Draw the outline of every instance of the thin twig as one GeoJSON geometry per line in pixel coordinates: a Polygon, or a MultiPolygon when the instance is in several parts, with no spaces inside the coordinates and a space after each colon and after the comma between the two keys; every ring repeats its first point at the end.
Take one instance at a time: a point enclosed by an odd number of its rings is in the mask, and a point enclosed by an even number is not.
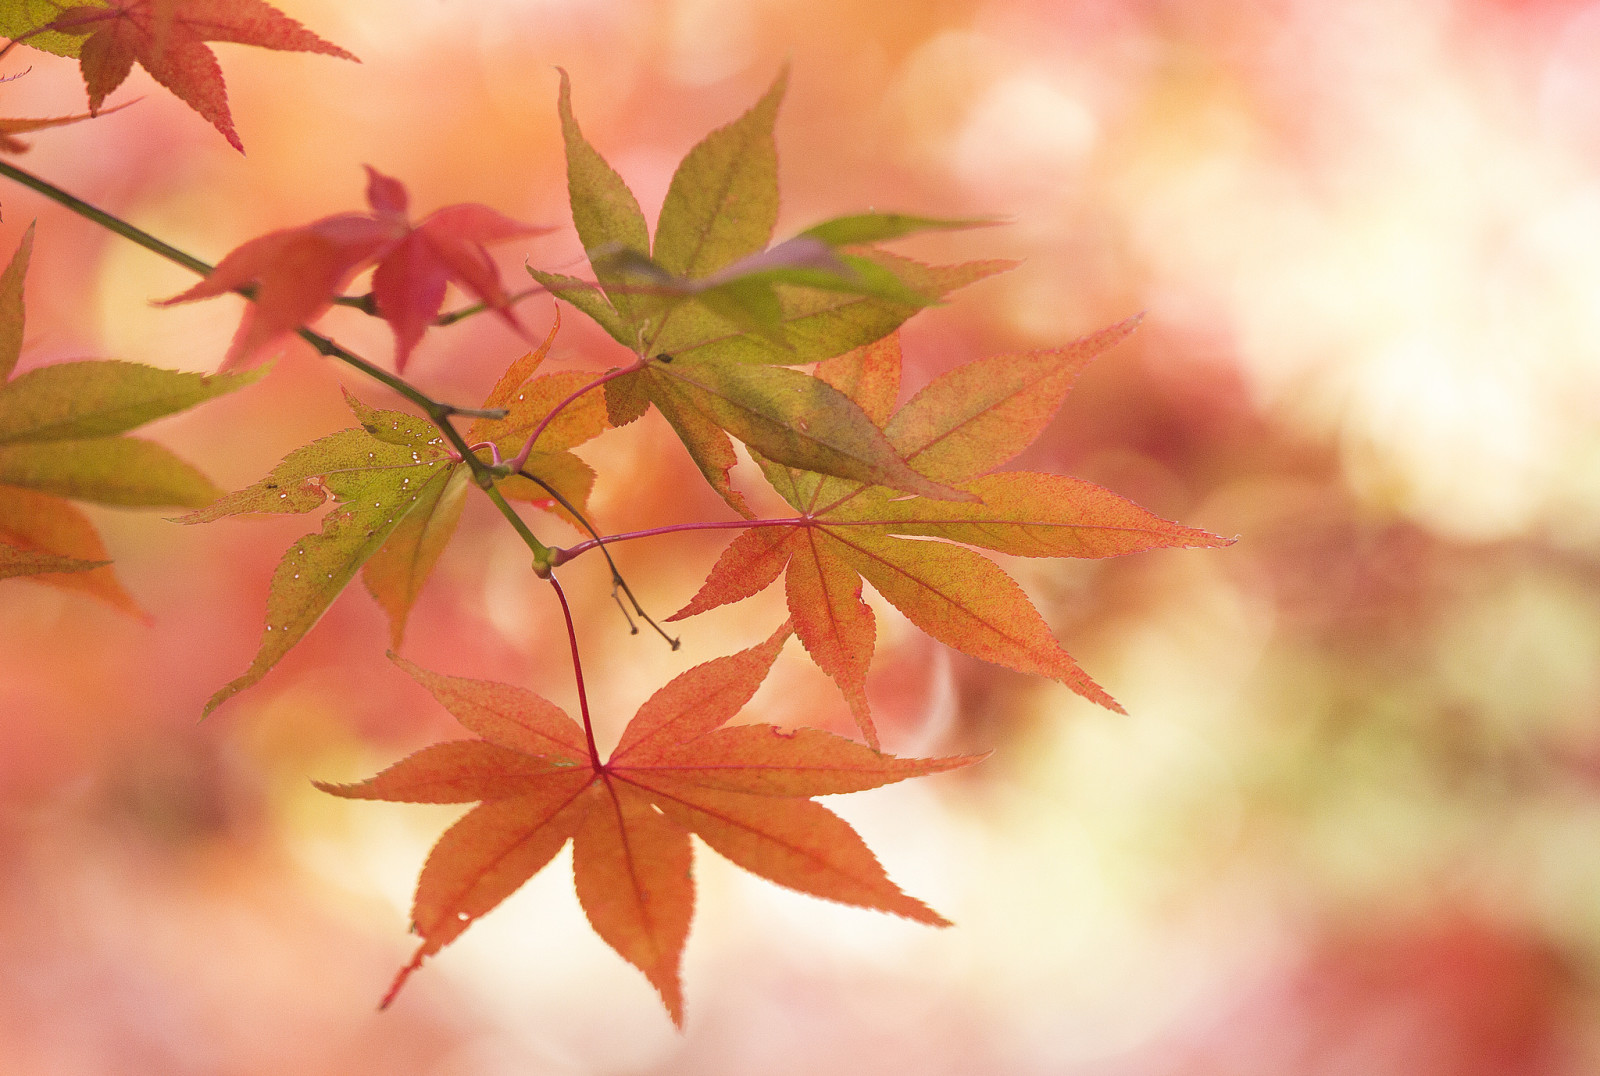
{"type": "MultiPolygon", "coordinates": [[[[590,550],[599,547],[604,554],[606,545],[620,542],[669,534],[708,530],[809,526],[816,522],[809,516],[768,519],[747,519],[676,524],[600,537],[595,534],[593,538],[568,547],[558,547],[553,550],[552,566],[559,566],[590,550]]],[[[869,521],[873,526],[891,521],[869,521]]],[[[840,525],[830,521],[829,526],[840,525]]]]}
{"type": "MultiPolygon", "coordinates": [[[[638,630],[618,594],[619,590],[626,595],[636,614],[653,628],[669,645],[674,652],[679,648],[681,640],[672,637],[646,612],[623,577],[597,531],[584,515],[550,484],[525,469],[519,469],[516,473],[539,485],[559,504],[569,512],[593,538],[593,544],[598,545],[610,568],[613,587],[612,595],[628,624],[632,634],[637,634],[638,630]]],[[[555,566],[561,550],[553,550],[551,567],[555,566]]]]}
{"type": "Polygon", "coordinates": [[[615,379],[643,369],[652,360],[641,358],[629,365],[611,370],[574,391],[554,406],[533,429],[517,454],[508,463],[513,469],[521,471],[537,439],[563,409],[589,392],[615,379]]]}

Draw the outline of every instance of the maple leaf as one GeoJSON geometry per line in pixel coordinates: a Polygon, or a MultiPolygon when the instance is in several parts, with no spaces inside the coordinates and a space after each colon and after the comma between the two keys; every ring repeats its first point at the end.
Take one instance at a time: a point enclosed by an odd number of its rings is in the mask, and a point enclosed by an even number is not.
{"type": "Polygon", "coordinates": [[[481,802],[439,838],[420,874],[412,915],[413,929],[424,941],[384,998],[386,1007],[408,975],[538,872],[572,839],[576,892],[593,928],[611,947],[646,975],[679,1027],[684,1021],[679,965],[693,910],[690,833],[742,868],[798,891],[942,926],[948,922],[894,885],[852,827],[810,797],[856,791],[971,764],[980,758],[901,759],[878,753],[852,741],[811,728],[788,732],[766,724],[723,726],[749,702],[790,632],[787,624],[763,644],[694,667],[668,683],[642,705],[607,762],[601,762],[591,735],[551,702],[511,685],[443,676],[394,659],[478,738],[426,747],[365,782],[348,785],[316,783],[323,791],[349,798],[438,803],[481,802]]]}
{"type": "MultiPolygon", "coordinates": [[[[30,149],[29,144],[15,136],[43,129],[69,125],[93,118],[95,114],[85,114],[46,118],[8,119],[0,117],[0,152],[9,153],[23,153],[30,149]]],[[[101,110],[98,115],[110,114],[128,105],[122,105],[112,109],[101,110]]]]}
{"type": "MultiPolygon", "coordinates": [[[[264,638],[249,668],[207,700],[205,714],[261,678],[306,635],[360,569],[370,592],[390,617],[392,646],[400,645],[409,610],[455,529],[471,474],[429,421],[403,412],[370,408],[347,392],[345,399],[362,425],[336,432],[291,452],[263,479],[176,520],[189,525],[244,514],[310,512],[333,500],[336,506],[324,517],[320,531],[301,538],[284,554],[270,582],[264,638]]],[[[492,445],[502,458],[512,456],[555,403],[587,380],[586,374],[566,373],[531,378],[554,338],[554,329],[539,349],[514,363],[491,393],[486,406],[509,410],[504,420],[478,420],[467,430],[468,441],[492,445]]],[[[568,449],[605,429],[604,404],[590,396],[565,409],[542,433],[525,466],[582,511],[594,473],[568,449]]],[[[548,492],[515,475],[499,484],[504,493],[550,508],[548,492]]]]}
{"type": "Polygon", "coordinates": [[[5,0],[0,5],[0,33],[45,51],[78,59],[88,94],[91,114],[97,114],[106,97],[123,83],[136,61],[159,83],[212,124],[237,150],[244,151],[228,107],[226,89],[218,61],[206,42],[233,42],[282,51],[314,52],[356,61],[356,56],[308,31],[304,26],[261,0],[112,0],[75,6],[53,0],[5,0]]]}
{"type": "Polygon", "coordinates": [[[963,495],[908,468],[850,398],[806,374],[780,368],[834,356],[884,336],[920,308],[953,290],[1011,265],[1004,261],[931,268],[865,245],[933,228],[970,227],[985,221],[944,221],[889,214],[867,214],[833,220],[768,249],[779,208],[774,122],[788,79],[784,71],[752,109],[695,145],[676,168],[652,240],[633,192],[582,134],[571,110],[570,81],[562,71],[559,101],[573,220],[600,285],[529,268],[536,281],[595,320],[617,341],[655,362],[605,385],[612,425],[634,421],[652,405],[662,412],[711,486],[740,514],[752,513],[727,476],[736,459],[729,434],[767,457],[796,467],[868,481],[927,496],[963,499],[963,495]]]}
{"type": "Polygon", "coordinates": [[[13,377],[24,337],[24,284],[35,235],[31,224],[0,279],[0,578],[27,575],[59,587],[85,591],[129,613],[141,612],[107,565],[109,557],[91,521],[66,498],[118,506],[199,507],[221,493],[203,474],[157,443],[120,435],[153,419],[176,412],[253,382],[257,375],[200,375],[111,360],[68,362],[41,367],[13,377]]]}
{"type": "Polygon", "coordinates": [[[254,285],[253,303],[248,307],[223,362],[224,369],[242,365],[257,353],[319,317],[361,270],[376,263],[371,286],[378,314],[389,323],[396,342],[395,367],[402,372],[410,354],[442,307],[447,283],[455,282],[493,309],[518,333],[524,332],[483,244],[547,232],[551,229],[520,223],[480,204],[457,204],[438,209],[414,227],[405,216],[409,197],[402,183],[367,166],[369,214],[347,213],[327,217],[301,227],[276,231],[248,241],[229,253],[202,282],[160,304],[169,305],[213,297],[254,285]]]}
{"type": "Polygon", "coordinates": [[[1119,711],[1121,707],[1063,650],[1021,588],[995,564],[966,546],[1031,557],[1110,557],[1152,548],[1228,545],[1230,540],[1161,519],[1105,489],[1068,476],[1023,472],[991,473],[1031,443],[1051,420],[1080,370],[1098,353],[1133,331],[1135,317],[1062,348],[979,360],[943,374],[894,413],[902,360],[896,335],[820,366],[818,374],[852,396],[882,426],[888,439],[913,468],[975,496],[968,504],[903,496],[893,489],[804,472],[758,458],[767,479],[800,515],[792,521],[745,530],[726,548],[695,597],[668,620],[676,620],[754,595],[783,575],[795,631],[814,660],[839,685],[868,743],[878,744],[864,685],[875,639],[874,617],[861,597],[863,578],[925,633],[963,652],[1012,669],[1052,677],[1095,702],[1119,711]]]}

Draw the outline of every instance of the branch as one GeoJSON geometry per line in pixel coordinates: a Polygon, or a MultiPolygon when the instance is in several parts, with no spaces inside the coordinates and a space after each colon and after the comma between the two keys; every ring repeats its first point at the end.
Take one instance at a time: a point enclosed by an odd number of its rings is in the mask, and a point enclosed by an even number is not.
{"type": "MultiPolygon", "coordinates": [[[[324,335],[303,326],[296,330],[299,336],[325,357],[335,358],[377,380],[417,406],[439,428],[459,456],[469,466],[478,485],[486,491],[534,554],[536,568],[547,567],[553,551],[543,546],[494,488],[495,471],[476,456],[449,420],[455,414],[492,418],[505,418],[505,410],[465,408],[435,400],[398,375],[389,373],[324,335]]],[[[0,159],[0,174],[22,183],[81,216],[201,276],[209,275],[214,267],[6,161],[0,159]]],[[[237,293],[254,300],[254,288],[242,287],[237,293]]]]}

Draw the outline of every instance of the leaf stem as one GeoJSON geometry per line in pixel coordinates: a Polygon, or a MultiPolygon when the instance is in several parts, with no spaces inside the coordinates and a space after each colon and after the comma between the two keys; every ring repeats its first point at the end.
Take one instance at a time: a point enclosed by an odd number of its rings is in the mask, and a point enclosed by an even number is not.
{"type": "MultiPolygon", "coordinates": [[[[356,309],[373,317],[381,316],[374,293],[370,291],[359,295],[343,295],[335,297],[330,301],[334,304],[356,309]]],[[[488,303],[479,302],[465,307],[438,315],[431,324],[436,327],[445,327],[493,308],[488,303]]],[[[531,288],[507,297],[505,307],[508,308],[528,297],[543,292],[544,288],[531,288]]]]}
{"type": "Polygon", "coordinates": [[[601,537],[597,536],[569,547],[558,547],[552,550],[552,567],[561,565],[594,548],[600,547],[604,553],[604,546],[612,543],[675,533],[706,530],[811,525],[814,521],[806,516],[785,518],[702,522],[671,525],[601,537]]]}
{"type": "Polygon", "coordinates": [[[470,455],[466,459],[472,459],[476,464],[473,468],[474,475],[484,492],[534,554],[534,569],[537,574],[548,578],[554,551],[539,541],[494,484],[492,474],[470,455]]]}
{"type": "MultiPolygon", "coordinates": [[[[445,327],[467,318],[491,309],[488,303],[480,302],[456,310],[444,313],[435,318],[433,325],[439,327],[445,327]]],[[[507,297],[505,305],[508,308],[533,295],[543,293],[546,289],[538,287],[515,293],[507,297]]]]}
{"type": "Polygon", "coordinates": [[[597,773],[605,767],[600,758],[594,736],[573,620],[564,592],[554,575],[550,574],[547,578],[558,598],[564,616],[569,642],[582,720],[592,764],[597,773]]]}
{"type": "Polygon", "coordinates": [[[597,531],[586,517],[550,484],[525,469],[519,469],[517,473],[540,486],[578,521],[594,538],[607,562],[612,574],[613,597],[629,626],[631,634],[637,634],[638,630],[618,594],[619,590],[626,595],[636,614],[650,625],[676,652],[682,641],[671,636],[645,611],[618,568],[597,531]]]}
{"type": "Polygon", "coordinates": [[[169,260],[201,275],[209,275],[214,267],[69,193],[0,158],[0,174],[19,182],[83,217],[169,260]]]}
{"type": "Polygon", "coordinates": [[[507,464],[514,470],[519,471],[523,468],[536,440],[562,410],[580,397],[612,380],[644,369],[652,360],[642,357],[629,365],[611,370],[579,388],[557,403],[534,428],[517,454],[507,464]]]}

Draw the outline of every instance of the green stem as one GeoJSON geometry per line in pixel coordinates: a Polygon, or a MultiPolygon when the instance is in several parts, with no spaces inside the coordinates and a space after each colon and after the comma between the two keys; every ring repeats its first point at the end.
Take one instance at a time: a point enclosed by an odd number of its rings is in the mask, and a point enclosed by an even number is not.
{"type": "Polygon", "coordinates": [[[57,187],[5,161],[0,158],[0,174],[12,179],[42,194],[87,219],[169,260],[203,276],[211,273],[214,267],[57,187]]]}
{"type": "Polygon", "coordinates": [[[501,492],[493,484],[492,476],[489,477],[489,484],[485,485],[483,479],[479,474],[479,467],[473,467],[474,477],[478,478],[480,487],[534,553],[534,571],[542,577],[549,578],[553,551],[538,540],[520,517],[509,504],[501,492]]]}
{"type": "MultiPolygon", "coordinates": [[[[435,318],[433,324],[438,327],[445,327],[456,322],[483,312],[491,308],[487,303],[479,302],[457,310],[444,313],[435,318]]],[[[515,305],[524,299],[547,290],[541,287],[528,289],[508,296],[505,304],[507,308],[515,305]]]]}

